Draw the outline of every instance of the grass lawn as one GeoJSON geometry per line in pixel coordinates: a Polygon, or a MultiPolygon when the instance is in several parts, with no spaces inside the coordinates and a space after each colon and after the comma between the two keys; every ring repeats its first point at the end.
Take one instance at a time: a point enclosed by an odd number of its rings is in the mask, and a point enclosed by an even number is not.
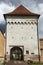
{"type": "Polygon", "coordinates": [[[31,64],[27,64],[30,65],[43,65],[42,63],[29,63],[31,64]]]}
{"type": "MultiPolygon", "coordinates": [[[[27,63],[27,65],[43,65],[43,63],[38,63],[40,62],[36,63],[32,62],[33,63],[27,63]]],[[[2,64],[0,64],[1,65],[6,65],[6,64],[5,60],[2,64]]]]}

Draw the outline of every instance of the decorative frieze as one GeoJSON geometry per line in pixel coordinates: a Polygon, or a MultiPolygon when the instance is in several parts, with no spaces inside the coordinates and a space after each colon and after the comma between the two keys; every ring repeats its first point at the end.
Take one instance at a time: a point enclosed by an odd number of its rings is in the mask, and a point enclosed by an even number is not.
{"type": "Polygon", "coordinates": [[[7,24],[37,24],[37,22],[7,22],[7,24]]]}
{"type": "Polygon", "coordinates": [[[13,24],[13,22],[10,23],[13,24]]]}

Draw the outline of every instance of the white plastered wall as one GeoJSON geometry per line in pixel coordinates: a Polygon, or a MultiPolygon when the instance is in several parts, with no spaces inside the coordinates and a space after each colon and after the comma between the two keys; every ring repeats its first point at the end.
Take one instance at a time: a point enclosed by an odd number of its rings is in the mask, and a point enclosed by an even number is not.
{"type": "Polygon", "coordinates": [[[29,54],[33,53],[38,55],[38,46],[37,33],[37,25],[34,23],[33,25],[31,22],[36,22],[37,24],[37,17],[32,17],[34,18],[30,17],[7,17],[6,21],[9,22],[16,22],[14,21],[19,22],[17,21],[22,22],[26,22],[29,24],[7,24],[7,33],[6,37],[7,35],[6,40],[7,40],[6,43],[7,41],[6,46],[6,53],[7,51],[9,55],[10,53],[10,49],[13,48],[8,46],[12,45],[16,46],[16,45],[20,46],[24,46],[24,54],[26,54],[26,50],[29,50],[29,54]],[[31,24],[28,23],[29,21],[31,24]]]}

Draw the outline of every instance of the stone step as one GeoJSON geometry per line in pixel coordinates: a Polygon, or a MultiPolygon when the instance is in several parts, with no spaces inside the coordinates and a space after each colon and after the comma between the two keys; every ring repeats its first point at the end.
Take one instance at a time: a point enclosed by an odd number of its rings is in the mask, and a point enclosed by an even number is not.
{"type": "Polygon", "coordinates": [[[8,65],[29,65],[24,61],[9,61],[5,64],[8,65]]]}

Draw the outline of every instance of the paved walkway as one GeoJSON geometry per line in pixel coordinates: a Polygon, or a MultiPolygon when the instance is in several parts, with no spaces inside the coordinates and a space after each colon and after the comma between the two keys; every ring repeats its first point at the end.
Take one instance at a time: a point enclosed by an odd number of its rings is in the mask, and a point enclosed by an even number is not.
{"type": "Polygon", "coordinates": [[[7,64],[5,65],[29,65],[24,61],[11,61],[7,62],[7,64]]]}

